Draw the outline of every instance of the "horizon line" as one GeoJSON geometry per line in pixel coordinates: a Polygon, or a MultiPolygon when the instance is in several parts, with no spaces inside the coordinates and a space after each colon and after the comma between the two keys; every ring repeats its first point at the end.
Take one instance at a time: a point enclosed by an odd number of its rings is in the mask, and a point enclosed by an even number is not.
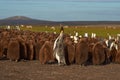
{"type": "Polygon", "coordinates": [[[23,19],[21,18],[26,19],[27,19],[31,20],[29,19],[34,20],[38,20],[45,21],[58,22],[72,22],[83,21],[88,22],[86,21],[93,22],[95,21],[96,23],[97,21],[101,22],[106,21],[106,22],[110,21],[113,22],[120,21],[120,20],[53,20],[41,19],[33,18],[25,16],[19,16],[15,15],[17,16],[12,16],[0,19],[0,20],[4,20],[11,19],[11,20],[17,18],[19,18],[15,20],[23,19]]]}

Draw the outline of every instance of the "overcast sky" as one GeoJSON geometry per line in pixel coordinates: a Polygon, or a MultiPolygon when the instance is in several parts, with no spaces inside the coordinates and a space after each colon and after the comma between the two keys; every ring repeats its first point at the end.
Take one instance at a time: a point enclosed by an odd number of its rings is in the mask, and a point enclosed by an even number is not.
{"type": "MultiPolygon", "coordinates": [[[[120,0],[59,0],[62,1],[120,1],[120,0]]],[[[60,1],[58,0],[10,0],[13,1],[60,1]]],[[[0,0],[3,1],[11,1],[9,0],[0,0]]]]}
{"type": "MultiPolygon", "coordinates": [[[[120,0],[71,0],[74,1],[120,1],[120,0]]],[[[68,1],[69,1],[70,0],[68,0],[68,1]]]]}
{"type": "MultiPolygon", "coordinates": [[[[72,1],[120,1],[120,0],[70,0],[72,1]]],[[[68,1],[69,1],[69,0],[68,0],[68,1]]]]}
{"type": "Polygon", "coordinates": [[[106,21],[110,20],[113,21],[120,21],[120,0],[0,0],[0,19],[2,19],[13,16],[26,16],[32,18],[45,20],[58,21],[69,21],[67,20],[76,21],[80,20],[83,21],[99,21],[99,20],[103,21],[107,20],[106,21]]]}

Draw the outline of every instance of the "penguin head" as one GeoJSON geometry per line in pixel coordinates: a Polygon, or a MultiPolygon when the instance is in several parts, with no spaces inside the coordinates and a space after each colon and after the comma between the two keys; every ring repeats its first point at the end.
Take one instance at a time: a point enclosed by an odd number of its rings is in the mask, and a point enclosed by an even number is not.
{"type": "Polygon", "coordinates": [[[60,31],[60,32],[64,32],[64,30],[63,26],[61,26],[60,31]]]}

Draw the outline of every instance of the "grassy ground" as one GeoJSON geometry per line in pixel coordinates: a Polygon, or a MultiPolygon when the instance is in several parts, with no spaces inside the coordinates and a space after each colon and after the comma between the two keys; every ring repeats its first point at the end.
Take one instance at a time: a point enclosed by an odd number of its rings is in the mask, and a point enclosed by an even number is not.
{"type": "MultiPolygon", "coordinates": [[[[98,36],[107,37],[107,35],[108,33],[113,36],[115,36],[120,33],[120,26],[118,25],[92,25],[88,26],[82,26],[72,27],[64,28],[65,33],[74,35],[74,32],[78,32],[80,36],[81,35],[82,35],[87,32],[90,36],[91,34],[92,33],[96,33],[97,35],[98,36]]],[[[46,32],[44,31],[51,32],[55,32],[59,33],[60,27],[59,26],[55,26],[55,30],[51,29],[51,27],[47,26],[49,27],[43,26],[33,26],[33,28],[31,29],[29,29],[25,27],[21,27],[22,30],[28,30],[38,32],[46,32]]]]}
{"type": "MultiPolygon", "coordinates": [[[[102,26],[80,26],[78,27],[72,27],[64,28],[65,33],[70,34],[72,34],[73,36],[74,32],[78,32],[80,36],[81,35],[82,35],[87,32],[87,33],[91,35],[91,33],[96,33],[97,35],[98,36],[107,37],[107,35],[108,33],[113,36],[117,36],[115,35],[120,33],[120,27],[118,26],[106,26],[108,27],[102,26]]],[[[51,32],[55,32],[59,33],[60,27],[58,26],[54,29],[56,30],[52,30],[51,27],[43,27],[45,26],[41,27],[35,26],[31,29],[21,28],[24,30],[29,30],[38,32],[45,31],[51,32]]]]}

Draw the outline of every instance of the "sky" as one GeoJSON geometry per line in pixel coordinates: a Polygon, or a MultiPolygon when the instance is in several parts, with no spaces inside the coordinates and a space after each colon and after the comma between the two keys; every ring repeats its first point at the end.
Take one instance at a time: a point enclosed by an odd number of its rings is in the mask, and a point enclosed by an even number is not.
{"type": "Polygon", "coordinates": [[[57,21],[109,21],[120,21],[120,0],[0,0],[0,19],[2,19],[13,16],[24,16],[36,19],[44,20],[57,21]]]}

